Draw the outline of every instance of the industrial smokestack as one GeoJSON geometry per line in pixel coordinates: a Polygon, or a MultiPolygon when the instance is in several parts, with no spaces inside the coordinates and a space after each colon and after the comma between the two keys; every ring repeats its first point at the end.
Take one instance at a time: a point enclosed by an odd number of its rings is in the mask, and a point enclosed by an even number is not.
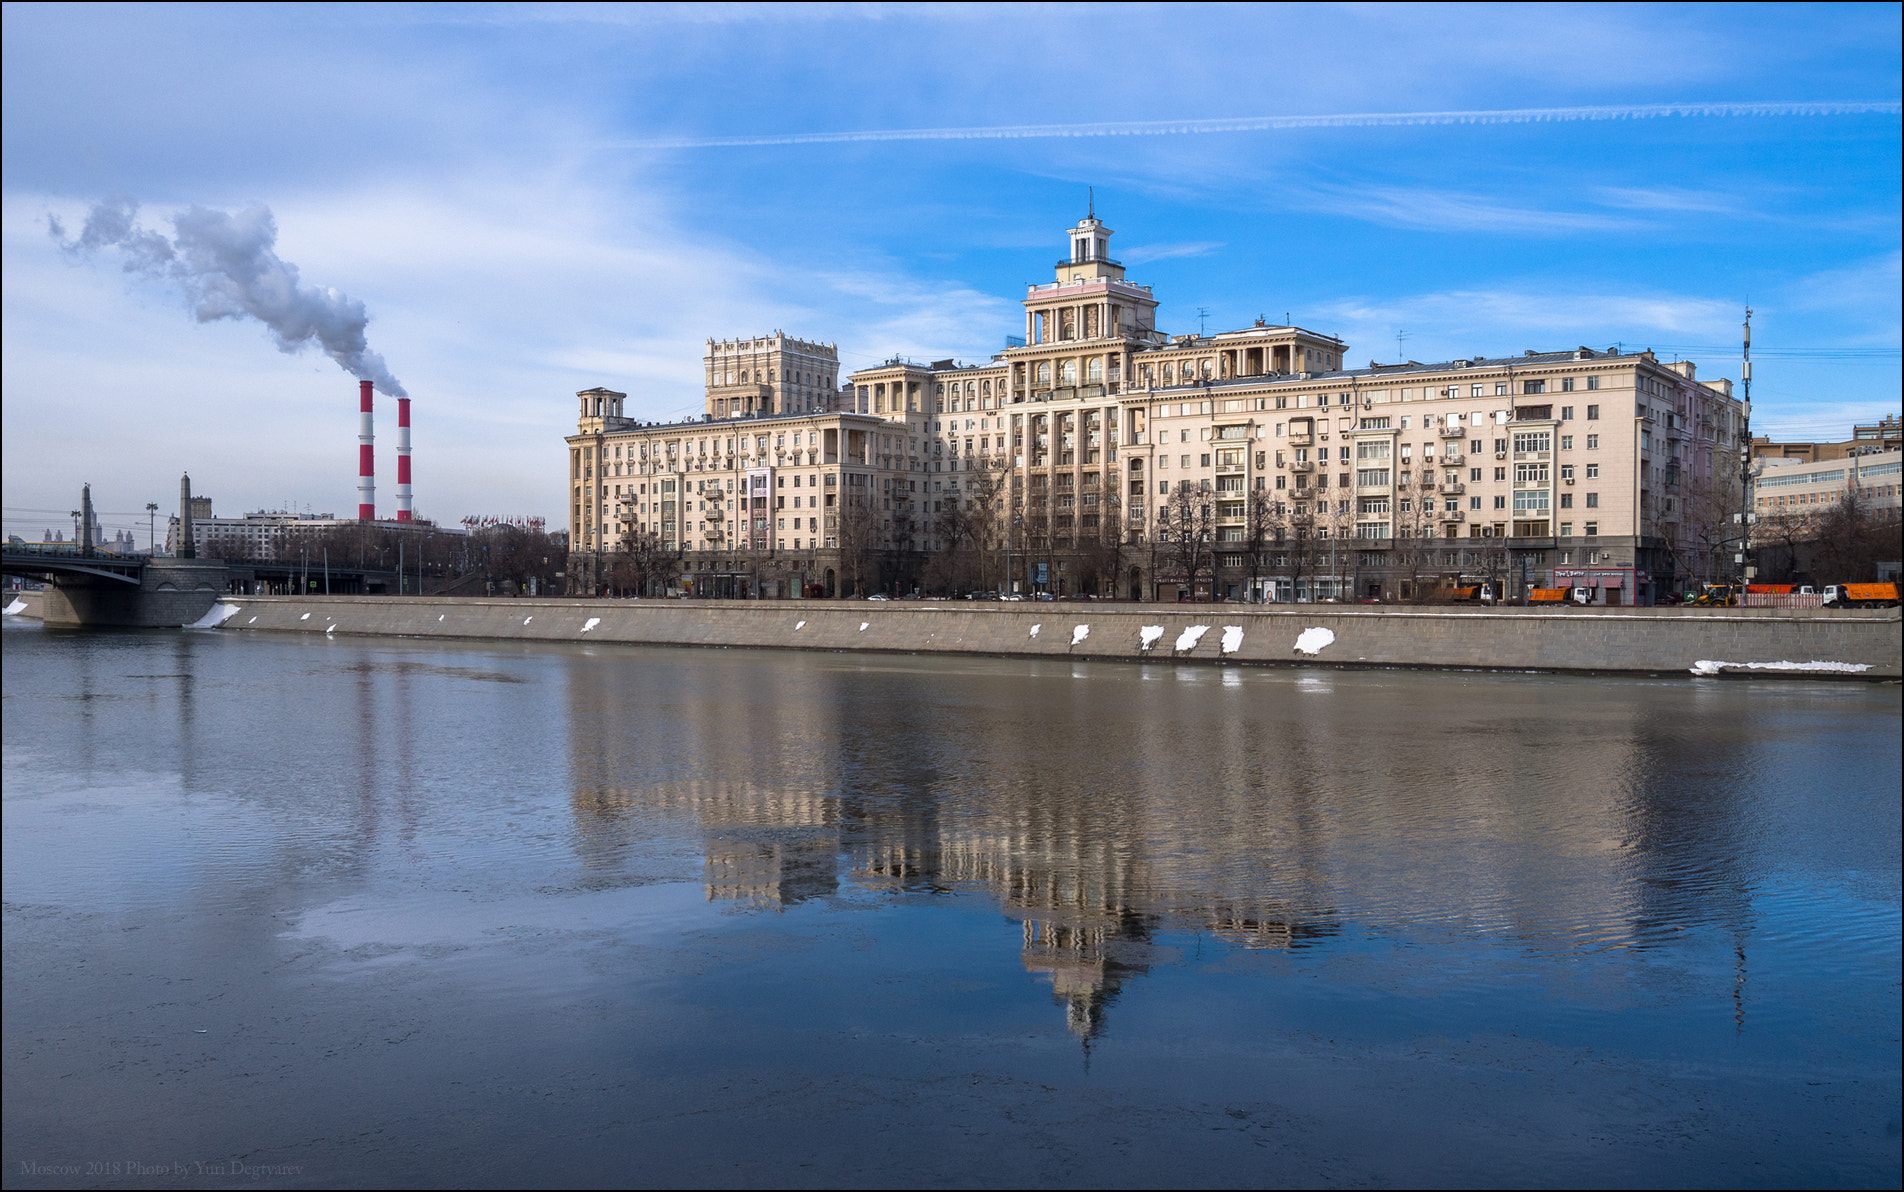
{"type": "Polygon", "coordinates": [[[412,521],[412,508],[410,422],[410,398],[398,397],[397,520],[401,522],[412,521]]]}
{"type": "Polygon", "coordinates": [[[359,499],[358,516],[359,521],[375,521],[374,467],[373,382],[366,380],[360,382],[360,452],[358,490],[359,499]]]}
{"type": "Polygon", "coordinates": [[[180,496],[179,537],[176,557],[189,559],[196,557],[194,534],[191,506],[191,492],[189,474],[184,474],[181,479],[180,496]]]}

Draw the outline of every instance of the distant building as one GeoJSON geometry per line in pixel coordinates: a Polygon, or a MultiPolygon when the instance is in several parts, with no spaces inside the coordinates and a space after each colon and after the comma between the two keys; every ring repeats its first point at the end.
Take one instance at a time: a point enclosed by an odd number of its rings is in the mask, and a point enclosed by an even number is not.
{"type": "Polygon", "coordinates": [[[581,391],[577,432],[568,437],[572,573],[601,588],[618,551],[639,540],[680,552],[682,587],[696,594],[789,596],[949,586],[1154,599],[1397,599],[1490,579],[1504,595],[1530,585],[1591,587],[1600,603],[1651,603],[1697,581],[1731,575],[1744,499],[1738,458],[1746,443],[1745,411],[1726,380],[1698,380],[1693,365],[1634,351],[1577,349],[1350,368],[1344,341],[1316,331],[1265,321],[1219,333],[1168,335],[1156,327],[1157,299],[1108,255],[1112,231],[1093,216],[1068,229],[1053,282],[1027,287],[1023,328],[985,363],[889,361],[854,373],[833,395],[835,348],[780,336],[708,342],[704,414],[678,423],[645,423],[623,416],[624,394],[604,388],[581,391]],[[1208,541],[1201,564],[1187,569],[1173,544],[1208,541]],[[1185,492],[1202,504],[1197,525],[1182,525],[1185,492]]]}
{"type": "MultiPolygon", "coordinates": [[[[460,526],[451,527],[424,520],[362,522],[353,518],[341,519],[332,514],[300,515],[295,513],[260,511],[248,513],[238,518],[217,518],[212,515],[212,500],[208,497],[192,497],[193,542],[198,555],[203,558],[243,559],[267,562],[296,559],[298,542],[340,529],[371,527],[381,531],[409,536],[430,534],[463,536],[469,532],[460,526]]],[[[179,546],[179,518],[170,517],[164,547],[167,554],[176,554],[179,546]]]]}
{"type": "Polygon", "coordinates": [[[1777,442],[1763,436],[1754,436],[1750,452],[1755,459],[1780,459],[1807,462],[1820,462],[1876,453],[1904,450],[1904,421],[1897,415],[1889,415],[1875,423],[1854,425],[1850,439],[1834,442],[1792,441],[1777,442]]]}

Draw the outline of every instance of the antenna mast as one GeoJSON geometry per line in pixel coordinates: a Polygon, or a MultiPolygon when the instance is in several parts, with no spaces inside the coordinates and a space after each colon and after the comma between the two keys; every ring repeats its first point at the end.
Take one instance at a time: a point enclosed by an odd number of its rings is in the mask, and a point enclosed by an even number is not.
{"type": "Polygon", "coordinates": [[[1738,574],[1742,583],[1756,570],[1748,564],[1752,511],[1751,439],[1749,429],[1752,370],[1750,356],[1752,307],[1746,305],[1742,344],[1742,379],[1743,396],[1739,441],[1740,477],[1739,547],[1736,561],[1738,574]]]}

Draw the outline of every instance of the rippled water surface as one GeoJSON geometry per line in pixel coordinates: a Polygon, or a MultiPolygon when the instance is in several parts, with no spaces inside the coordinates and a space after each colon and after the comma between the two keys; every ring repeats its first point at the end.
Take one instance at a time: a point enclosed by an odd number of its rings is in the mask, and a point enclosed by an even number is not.
{"type": "Polygon", "coordinates": [[[753,1184],[1423,1184],[1895,1186],[1899,1180],[1900,693],[1896,685],[1283,669],[262,637],[218,632],[66,635],[9,618],[4,635],[5,1167],[8,1185],[753,1184]]]}

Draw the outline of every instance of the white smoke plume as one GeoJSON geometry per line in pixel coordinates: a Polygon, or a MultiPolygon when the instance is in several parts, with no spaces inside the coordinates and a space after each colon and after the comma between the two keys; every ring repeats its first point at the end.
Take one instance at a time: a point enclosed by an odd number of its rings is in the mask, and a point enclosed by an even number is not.
{"type": "Polygon", "coordinates": [[[295,353],[314,340],[341,368],[390,397],[408,396],[379,353],[367,348],[366,330],[369,319],[364,304],[334,289],[303,285],[296,266],[281,259],[274,251],[277,229],[270,209],[255,205],[234,213],[195,206],[173,216],[174,238],[138,225],[136,201],[114,197],[93,206],[77,239],[69,241],[59,220],[49,219],[51,235],[68,254],[83,255],[106,249],[118,249],[127,273],[172,281],[183,290],[198,321],[255,318],[269,328],[281,352],[295,353]]]}

